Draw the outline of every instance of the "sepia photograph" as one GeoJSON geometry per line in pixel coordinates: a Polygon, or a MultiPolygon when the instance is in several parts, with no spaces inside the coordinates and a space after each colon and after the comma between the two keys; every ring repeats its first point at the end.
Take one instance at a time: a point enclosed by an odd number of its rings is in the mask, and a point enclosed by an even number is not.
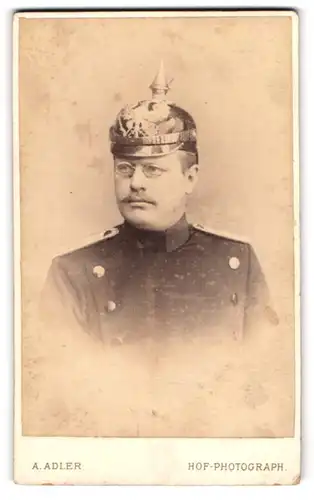
{"type": "MultiPolygon", "coordinates": [[[[129,448],[125,455],[132,461],[132,446],[153,442],[174,443],[219,443],[235,440],[239,447],[264,450],[267,445],[294,443],[293,453],[256,459],[251,469],[253,483],[275,480],[292,483],[299,474],[299,249],[297,103],[297,15],[293,12],[171,12],[21,13],[14,17],[14,115],[15,221],[15,430],[17,463],[25,463],[23,456],[44,438],[47,447],[54,438],[95,438],[112,450],[117,437],[129,448]]],[[[82,461],[72,454],[64,466],[66,452],[50,459],[33,458],[23,480],[41,482],[55,472],[70,474],[81,482],[82,461]]],[[[173,474],[179,484],[192,482],[251,483],[249,478],[197,476],[198,463],[206,463],[191,452],[182,472],[173,474]]],[[[107,482],[139,482],[120,471],[120,475],[109,474],[107,482]]],[[[145,480],[165,484],[174,480],[148,474],[145,480]]]]}

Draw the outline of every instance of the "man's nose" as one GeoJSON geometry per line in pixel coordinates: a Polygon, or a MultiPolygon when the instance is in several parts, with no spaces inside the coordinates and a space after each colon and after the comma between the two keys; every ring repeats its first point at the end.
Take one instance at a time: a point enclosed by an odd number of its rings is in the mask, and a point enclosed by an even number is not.
{"type": "Polygon", "coordinates": [[[142,166],[137,166],[134,171],[130,181],[130,185],[131,189],[136,190],[142,189],[145,188],[145,184],[146,178],[141,167],[142,166]]]}

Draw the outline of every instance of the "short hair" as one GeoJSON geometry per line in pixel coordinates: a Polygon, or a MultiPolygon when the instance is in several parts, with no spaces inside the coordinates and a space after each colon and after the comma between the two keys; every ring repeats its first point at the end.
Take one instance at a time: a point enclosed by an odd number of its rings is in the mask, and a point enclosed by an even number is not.
{"type": "Polygon", "coordinates": [[[194,152],[187,151],[182,149],[179,149],[178,152],[182,154],[182,158],[184,158],[184,165],[182,160],[182,166],[184,171],[188,169],[194,165],[197,164],[199,160],[198,151],[194,152]]]}

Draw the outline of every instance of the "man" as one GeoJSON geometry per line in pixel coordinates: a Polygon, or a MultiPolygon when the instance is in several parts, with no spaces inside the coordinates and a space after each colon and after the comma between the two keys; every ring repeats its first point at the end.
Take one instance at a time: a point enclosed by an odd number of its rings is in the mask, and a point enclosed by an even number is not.
{"type": "Polygon", "coordinates": [[[81,329],[106,343],[131,344],[147,338],[163,341],[170,338],[192,338],[196,336],[208,339],[242,339],[261,322],[272,318],[265,281],[254,252],[249,244],[209,232],[202,227],[189,224],[186,217],[186,203],[196,184],[199,171],[196,126],[191,114],[165,98],[169,89],[162,66],[151,86],[152,98],[122,109],[110,131],[111,149],[113,156],[116,200],[124,223],[104,233],[100,240],[85,247],[55,258],[50,269],[44,293],[45,311],[51,314],[51,321],[80,325],[81,329]]]}

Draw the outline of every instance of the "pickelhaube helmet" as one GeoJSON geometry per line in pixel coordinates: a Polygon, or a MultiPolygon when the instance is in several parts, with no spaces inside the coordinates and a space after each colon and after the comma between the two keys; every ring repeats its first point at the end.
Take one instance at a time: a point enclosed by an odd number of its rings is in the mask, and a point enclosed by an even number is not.
{"type": "Polygon", "coordinates": [[[166,99],[166,95],[170,88],[169,83],[166,79],[162,61],[159,70],[150,87],[153,97],[149,100],[143,100],[134,105],[128,105],[121,109],[116,118],[115,122],[110,129],[111,152],[115,156],[142,157],[157,157],[166,155],[178,150],[184,150],[197,154],[197,142],[196,125],[191,115],[181,107],[166,99]]]}

